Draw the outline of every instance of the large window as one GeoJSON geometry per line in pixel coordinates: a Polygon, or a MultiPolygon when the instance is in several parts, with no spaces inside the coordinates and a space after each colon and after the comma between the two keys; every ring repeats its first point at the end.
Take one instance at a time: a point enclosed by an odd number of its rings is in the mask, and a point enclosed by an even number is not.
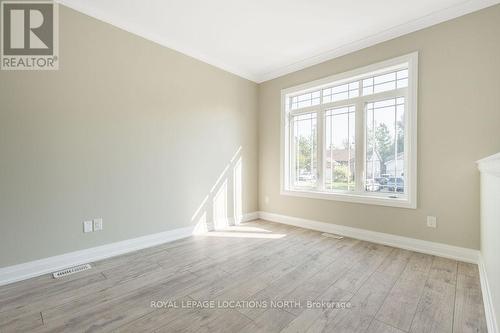
{"type": "Polygon", "coordinates": [[[410,208],[416,208],[416,149],[417,53],[400,57],[282,91],[282,194],[410,208]]]}

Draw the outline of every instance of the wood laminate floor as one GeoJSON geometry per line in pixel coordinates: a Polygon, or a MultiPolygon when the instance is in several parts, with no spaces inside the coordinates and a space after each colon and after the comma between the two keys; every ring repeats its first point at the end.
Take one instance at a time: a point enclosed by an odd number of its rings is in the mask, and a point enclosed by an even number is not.
{"type": "Polygon", "coordinates": [[[0,332],[312,332],[369,332],[378,333],[425,332],[486,332],[484,313],[477,266],[437,257],[348,238],[336,239],[323,236],[319,232],[261,221],[255,221],[221,231],[193,237],[94,263],[92,269],[57,280],[48,275],[0,287],[0,332]]]}

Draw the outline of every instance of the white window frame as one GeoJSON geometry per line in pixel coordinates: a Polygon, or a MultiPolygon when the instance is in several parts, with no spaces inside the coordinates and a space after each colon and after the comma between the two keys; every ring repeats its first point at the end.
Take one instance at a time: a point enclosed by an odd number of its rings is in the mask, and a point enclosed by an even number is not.
{"type": "MultiPolygon", "coordinates": [[[[413,209],[417,209],[417,101],[418,79],[418,51],[410,54],[405,55],[310,82],[281,90],[281,119],[280,170],[280,191],[281,195],[342,201],[413,209]],[[290,119],[290,111],[296,114],[317,111],[317,127],[323,126],[323,111],[337,106],[356,105],[355,118],[356,144],[356,164],[363,164],[362,168],[356,168],[356,191],[327,191],[318,189],[292,188],[290,172],[291,168],[290,144],[291,140],[290,119]],[[365,186],[364,174],[358,171],[365,169],[366,147],[365,137],[366,121],[366,114],[365,105],[368,100],[375,101],[394,97],[395,90],[401,96],[405,96],[405,158],[407,162],[405,166],[405,181],[408,185],[406,195],[395,198],[393,193],[369,192],[364,191],[365,186]],[[369,76],[396,70],[402,68],[408,68],[408,87],[362,96],[362,83],[359,87],[359,97],[302,108],[297,110],[288,110],[288,103],[290,96],[296,95],[349,82],[369,76]]],[[[317,139],[318,155],[318,182],[323,183],[323,161],[322,157],[324,148],[322,135],[318,135],[317,139]]],[[[317,131],[323,133],[322,129],[317,131]]]]}

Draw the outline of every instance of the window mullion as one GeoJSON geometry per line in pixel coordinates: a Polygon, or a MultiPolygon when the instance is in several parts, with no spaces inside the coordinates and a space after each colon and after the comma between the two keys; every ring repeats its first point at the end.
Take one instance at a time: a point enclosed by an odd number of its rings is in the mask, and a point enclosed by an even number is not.
{"type": "Polygon", "coordinates": [[[365,164],[366,166],[365,159],[365,105],[364,101],[359,100],[355,105],[355,171],[355,191],[359,193],[364,192],[364,187],[365,164]]]}
{"type": "Polygon", "coordinates": [[[295,130],[295,125],[293,121],[293,117],[291,115],[287,115],[290,128],[290,132],[289,141],[290,142],[289,149],[290,162],[289,165],[289,178],[290,176],[289,184],[291,187],[295,187],[296,173],[296,153],[295,130]]]}
{"type": "Polygon", "coordinates": [[[325,140],[324,139],[324,109],[320,108],[317,112],[317,145],[316,149],[317,159],[317,189],[323,192],[324,188],[324,171],[325,167],[324,156],[324,149],[325,151],[324,144],[325,140]]]}

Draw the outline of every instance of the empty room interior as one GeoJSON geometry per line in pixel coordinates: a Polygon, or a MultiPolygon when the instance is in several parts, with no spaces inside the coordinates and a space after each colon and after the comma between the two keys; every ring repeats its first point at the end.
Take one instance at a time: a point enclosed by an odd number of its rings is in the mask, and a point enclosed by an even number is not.
{"type": "Polygon", "coordinates": [[[500,0],[365,0],[343,1],[274,0],[264,1],[1,0],[0,5],[0,332],[231,332],[498,333],[500,321],[500,0]]]}

